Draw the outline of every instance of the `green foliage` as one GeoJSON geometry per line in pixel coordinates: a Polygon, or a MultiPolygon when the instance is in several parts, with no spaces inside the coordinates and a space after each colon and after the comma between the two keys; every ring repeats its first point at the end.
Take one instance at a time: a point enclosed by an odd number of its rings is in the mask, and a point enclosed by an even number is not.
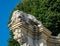
{"type": "MultiPolygon", "coordinates": [[[[14,10],[12,11],[16,10],[19,10],[25,12],[25,13],[34,15],[37,19],[43,23],[43,25],[51,31],[52,31],[52,35],[56,35],[55,36],[59,33],[60,33],[59,29],[60,31],[60,0],[23,0],[23,2],[18,4],[14,10]]],[[[19,43],[14,40],[13,37],[13,33],[11,31],[11,40],[10,38],[8,46],[19,46],[19,43]]],[[[13,13],[14,12],[12,12],[12,13],[13,13]]],[[[11,15],[12,17],[12,14],[11,15]]],[[[11,17],[10,18],[11,20],[11,17]]],[[[10,21],[9,22],[10,24],[10,21]]]]}
{"type": "Polygon", "coordinates": [[[44,26],[51,30],[53,32],[52,35],[58,35],[56,34],[60,33],[59,29],[60,31],[60,23],[59,25],[60,21],[60,0],[27,0],[29,1],[25,0],[21,3],[19,3],[15,9],[17,9],[26,13],[34,15],[38,20],[42,22],[44,26]]]}
{"type": "Polygon", "coordinates": [[[10,31],[10,35],[12,39],[14,35],[12,31],[10,31]]]}
{"type": "Polygon", "coordinates": [[[12,38],[11,39],[10,37],[8,46],[20,46],[20,45],[17,41],[12,38]]]}

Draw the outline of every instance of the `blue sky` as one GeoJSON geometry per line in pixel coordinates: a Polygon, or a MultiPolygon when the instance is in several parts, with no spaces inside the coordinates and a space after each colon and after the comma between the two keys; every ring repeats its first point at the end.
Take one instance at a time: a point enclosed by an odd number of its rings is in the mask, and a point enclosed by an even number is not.
{"type": "Polygon", "coordinates": [[[11,12],[14,8],[15,6],[16,8],[17,3],[22,1],[20,0],[0,0],[0,46],[8,46],[8,40],[10,36],[9,33],[8,25],[9,17],[11,12]]]}

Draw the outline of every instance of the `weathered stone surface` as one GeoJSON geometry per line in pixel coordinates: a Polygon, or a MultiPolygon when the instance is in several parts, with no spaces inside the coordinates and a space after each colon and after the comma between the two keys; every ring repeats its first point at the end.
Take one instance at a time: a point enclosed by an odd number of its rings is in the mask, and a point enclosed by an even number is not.
{"type": "Polygon", "coordinates": [[[56,36],[51,36],[51,32],[46,28],[42,25],[42,23],[38,21],[35,17],[29,14],[24,13],[21,11],[18,10],[14,11],[12,16],[10,24],[8,25],[10,29],[10,31],[11,29],[14,35],[14,39],[19,42],[21,46],[60,46],[60,36],[59,34],[57,38],[57,36],[55,37],[56,36]]]}

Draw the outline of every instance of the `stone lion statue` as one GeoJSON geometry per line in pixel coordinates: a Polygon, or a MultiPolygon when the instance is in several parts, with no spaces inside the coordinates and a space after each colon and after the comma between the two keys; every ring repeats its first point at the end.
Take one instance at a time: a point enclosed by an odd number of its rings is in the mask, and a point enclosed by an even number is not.
{"type": "Polygon", "coordinates": [[[23,20],[24,21],[28,24],[30,23],[29,20],[33,21],[33,22],[37,23],[38,26],[41,26],[43,24],[41,22],[36,19],[33,15],[24,13],[21,11],[17,10],[13,12],[11,20],[12,20],[12,23],[15,19],[17,21],[19,17],[20,19],[20,16],[23,20]]]}

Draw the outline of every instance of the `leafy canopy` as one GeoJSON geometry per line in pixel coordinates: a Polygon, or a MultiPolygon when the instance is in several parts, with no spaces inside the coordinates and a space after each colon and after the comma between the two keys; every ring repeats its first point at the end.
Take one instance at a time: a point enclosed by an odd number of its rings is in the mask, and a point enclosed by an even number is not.
{"type": "Polygon", "coordinates": [[[60,0],[23,0],[23,2],[18,4],[16,8],[14,9],[17,10],[17,9],[26,13],[34,15],[38,20],[42,22],[45,27],[47,27],[51,32],[52,30],[52,35],[56,35],[55,36],[59,33],[60,33],[59,29],[60,31],[60,0]]]}
{"type": "MultiPolygon", "coordinates": [[[[25,13],[34,15],[37,19],[43,23],[43,25],[51,31],[52,31],[52,35],[56,36],[59,32],[60,33],[59,29],[60,31],[60,0],[23,0],[23,2],[19,3],[18,4],[16,7],[12,12],[13,14],[13,11],[18,9],[19,10],[25,12],[25,13]]],[[[19,46],[19,43],[14,40],[13,37],[13,33],[11,31],[11,39],[10,37],[8,46],[19,46]]],[[[12,17],[12,14],[11,15],[12,17]]],[[[10,18],[11,18],[11,17],[10,16],[10,18]]],[[[9,23],[10,23],[10,22],[9,21],[9,23]]]]}

